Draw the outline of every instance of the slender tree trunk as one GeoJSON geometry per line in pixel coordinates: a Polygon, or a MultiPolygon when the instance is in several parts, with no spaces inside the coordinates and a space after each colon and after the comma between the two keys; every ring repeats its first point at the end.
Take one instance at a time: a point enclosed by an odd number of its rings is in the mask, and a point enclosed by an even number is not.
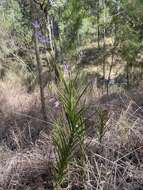
{"type": "Polygon", "coordinates": [[[112,51],[112,59],[109,71],[107,82],[107,95],[109,95],[109,85],[111,77],[111,74],[114,63],[114,53],[112,51]]]}
{"type": "Polygon", "coordinates": [[[98,10],[97,17],[97,38],[98,44],[98,48],[100,48],[100,25],[99,27],[100,21],[100,11],[99,13],[100,5],[99,0],[98,0],[97,5],[97,12],[98,10]]]}
{"type": "Polygon", "coordinates": [[[43,117],[43,118],[46,122],[47,118],[46,111],[45,100],[44,89],[42,79],[42,67],[40,59],[40,54],[38,45],[38,41],[36,37],[34,35],[35,50],[37,64],[38,76],[40,91],[41,105],[41,109],[43,117]]]}
{"type": "MultiPolygon", "coordinates": [[[[103,63],[103,77],[105,82],[106,74],[106,70],[105,72],[106,66],[106,54],[105,56],[106,52],[105,54],[106,50],[106,27],[105,29],[106,25],[105,27],[106,23],[106,17],[105,19],[106,16],[104,11],[104,32],[103,36],[104,34],[103,39],[103,48],[104,52],[103,63]]],[[[106,8],[105,1],[103,2],[104,4],[104,10],[106,8]]],[[[104,81],[103,88],[105,87],[105,83],[104,81]]]]}
{"type": "MultiPolygon", "coordinates": [[[[106,50],[106,46],[105,42],[106,44],[105,39],[105,29],[104,31],[104,37],[103,41],[104,39],[103,46],[104,53],[103,58],[103,64],[102,62],[103,68],[103,78],[105,82],[106,77],[106,55],[105,54],[106,50]]],[[[103,83],[103,89],[102,89],[104,92],[105,83],[104,81],[103,83]]]]}
{"type": "MultiPolygon", "coordinates": [[[[43,12],[45,16],[46,26],[48,33],[49,40],[50,42],[50,46],[51,52],[49,52],[49,53],[51,57],[49,64],[54,70],[55,74],[55,78],[56,84],[59,79],[59,72],[56,65],[56,59],[58,55],[57,48],[56,44],[54,40],[53,29],[54,21],[54,17],[51,15],[49,15],[48,9],[47,5],[44,9],[44,6],[40,6],[40,7],[43,12]]],[[[41,5],[41,3],[36,3],[39,5],[41,5]]]]}
{"type": "Polygon", "coordinates": [[[52,21],[49,15],[48,14],[46,20],[47,18],[47,26],[49,37],[50,43],[50,47],[52,52],[52,56],[55,57],[54,44],[53,43],[52,30],[52,21]]]}
{"type": "Polygon", "coordinates": [[[56,65],[56,59],[58,55],[57,56],[58,52],[57,54],[57,48],[53,38],[54,38],[53,35],[53,30],[52,32],[53,24],[53,20],[49,17],[51,16],[47,15],[47,27],[49,35],[50,45],[50,47],[52,52],[51,57],[52,55],[52,60],[51,64],[54,70],[55,74],[55,82],[57,83],[59,80],[59,73],[58,69],[56,65]]]}
{"type": "MultiPolygon", "coordinates": [[[[112,53],[112,58],[110,59],[112,59],[110,67],[108,76],[106,90],[107,88],[107,95],[109,95],[109,85],[111,77],[111,74],[114,63],[114,57],[117,44],[117,33],[118,27],[117,23],[115,23],[114,28],[114,39],[112,53]]],[[[116,14],[118,15],[120,7],[120,3],[119,5],[116,1],[116,14]]]]}
{"type": "Polygon", "coordinates": [[[127,83],[127,87],[128,89],[130,85],[129,72],[129,63],[127,61],[126,70],[126,75],[127,83]]]}
{"type": "MultiPolygon", "coordinates": [[[[35,37],[36,30],[33,26],[34,36],[33,34],[34,39],[35,51],[37,66],[38,74],[39,84],[40,92],[41,106],[41,110],[43,117],[43,118],[46,122],[47,118],[46,111],[45,101],[44,90],[42,82],[42,67],[40,59],[40,54],[38,44],[38,40],[36,36],[35,37]]],[[[32,21],[34,21],[36,17],[35,6],[32,0],[30,2],[30,8],[32,19],[32,21]]]]}

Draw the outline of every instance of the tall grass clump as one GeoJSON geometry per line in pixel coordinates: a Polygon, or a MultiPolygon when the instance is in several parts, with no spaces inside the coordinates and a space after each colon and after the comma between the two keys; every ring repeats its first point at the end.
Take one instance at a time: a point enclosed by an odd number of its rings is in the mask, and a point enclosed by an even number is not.
{"type": "Polygon", "coordinates": [[[75,161],[80,165],[78,166],[82,166],[84,162],[84,150],[83,143],[85,136],[85,126],[84,122],[83,113],[85,111],[85,107],[83,103],[81,106],[81,100],[83,97],[86,91],[87,86],[81,90],[80,85],[78,79],[78,73],[77,75],[73,77],[72,73],[65,65],[64,72],[60,70],[60,83],[58,89],[59,106],[61,107],[62,118],[54,123],[53,136],[52,135],[53,141],[53,143],[55,147],[57,158],[57,163],[55,169],[55,187],[57,190],[59,186],[64,182],[66,178],[71,164],[75,161]]]}

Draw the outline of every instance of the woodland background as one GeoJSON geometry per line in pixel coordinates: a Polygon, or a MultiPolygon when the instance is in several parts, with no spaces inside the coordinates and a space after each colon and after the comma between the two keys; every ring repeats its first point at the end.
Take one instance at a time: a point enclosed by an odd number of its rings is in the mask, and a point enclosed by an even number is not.
{"type": "Polygon", "coordinates": [[[143,0],[0,0],[0,6],[0,189],[5,190],[35,190],[54,189],[79,190],[83,189],[92,190],[143,190],[143,89],[142,85],[143,77],[143,0]]]}

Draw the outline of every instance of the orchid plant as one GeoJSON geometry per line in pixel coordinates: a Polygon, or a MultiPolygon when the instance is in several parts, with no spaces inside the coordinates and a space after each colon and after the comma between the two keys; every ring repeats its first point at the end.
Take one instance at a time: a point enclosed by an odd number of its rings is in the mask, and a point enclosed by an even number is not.
{"type": "Polygon", "coordinates": [[[34,20],[34,22],[32,24],[35,30],[35,35],[39,42],[43,44],[49,44],[49,38],[47,36],[43,35],[40,29],[40,27],[41,29],[40,24],[38,20],[34,20]]]}
{"type": "Polygon", "coordinates": [[[63,120],[64,122],[59,123],[59,119],[58,121],[54,123],[53,133],[52,135],[53,143],[55,147],[57,158],[57,163],[55,169],[55,188],[62,184],[68,172],[68,168],[71,162],[75,159],[76,159],[76,155],[79,154],[80,160],[84,160],[83,143],[85,135],[85,126],[83,117],[83,113],[85,109],[84,105],[80,106],[79,106],[81,99],[84,95],[86,89],[81,89],[81,88],[77,86],[78,75],[75,76],[77,77],[72,77],[72,75],[68,65],[64,65],[64,69],[62,72],[60,69],[60,79],[61,81],[59,86],[58,87],[58,96],[59,98],[58,103],[54,104],[59,106],[61,106],[63,114],[63,120]],[[70,73],[69,78],[65,78],[64,72],[69,73],[70,73]]]}

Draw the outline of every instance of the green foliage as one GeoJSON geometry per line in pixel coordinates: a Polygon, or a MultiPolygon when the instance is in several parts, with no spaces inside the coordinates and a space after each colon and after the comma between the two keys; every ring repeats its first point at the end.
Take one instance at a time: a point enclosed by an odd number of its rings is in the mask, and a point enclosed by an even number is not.
{"type": "Polygon", "coordinates": [[[132,28],[128,25],[124,25],[124,27],[123,25],[121,29],[120,27],[121,33],[120,39],[121,41],[120,46],[121,50],[121,54],[125,61],[130,62],[128,63],[133,63],[131,62],[135,61],[136,57],[141,45],[139,38],[139,36],[137,32],[132,28]]]}
{"type": "Polygon", "coordinates": [[[3,28],[8,29],[6,30],[15,37],[16,44],[17,43],[21,45],[28,43],[31,41],[31,35],[32,37],[31,31],[28,26],[25,25],[24,22],[20,7],[17,0],[9,0],[11,1],[6,1],[6,3],[2,6],[0,10],[2,17],[0,19],[0,24],[2,27],[3,28]]]}
{"type": "Polygon", "coordinates": [[[61,78],[61,89],[59,86],[58,90],[59,98],[62,109],[64,116],[62,123],[56,122],[54,126],[53,135],[53,143],[56,149],[57,157],[57,161],[55,173],[56,186],[60,185],[62,183],[66,176],[68,169],[68,167],[75,157],[75,153],[80,154],[80,160],[84,159],[83,158],[83,142],[85,134],[85,128],[83,116],[83,111],[84,113],[85,107],[79,104],[86,90],[86,88],[85,88],[81,91],[77,86],[77,77],[73,78],[72,78],[71,74],[68,75],[69,79],[63,77],[63,76],[62,72],[60,76],[61,78]]]}
{"type": "MultiPolygon", "coordinates": [[[[102,75],[91,76],[91,79],[97,79],[96,87],[103,86],[105,79],[109,84],[112,67],[117,64],[116,58],[121,58],[122,65],[127,73],[122,75],[117,78],[121,84],[124,78],[129,79],[132,74],[131,69],[135,64],[138,68],[143,67],[136,63],[136,59],[138,54],[141,49],[143,41],[143,4],[142,0],[85,0],[57,0],[53,1],[15,0],[4,0],[0,7],[0,63],[0,76],[3,80],[4,76],[10,79],[14,76],[20,77],[21,84],[31,88],[34,84],[36,69],[32,68],[35,61],[34,47],[33,43],[34,35],[32,28],[33,19],[37,19],[38,25],[38,32],[39,38],[46,37],[48,42],[44,44],[40,43],[37,44],[37,54],[41,63],[39,67],[42,71],[43,62],[53,69],[56,74],[57,63],[64,62],[65,56],[68,60],[72,57],[76,63],[76,61],[73,56],[78,48],[82,50],[83,62],[89,64],[95,59],[102,70],[102,75]],[[60,33],[56,38],[54,34],[54,22],[57,22],[60,33]],[[28,52],[28,55],[24,53],[25,48],[28,52]],[[49,55],[46,60],[46,54],[49,55]],[[84,48],[86,50],[84,56],[84,48]],[[55,56],[52,51],[55,51],[55,56]],[[106,72],[109,72],[108,77],[106,72]],[[33,4],[34,9],[31,8],[33,4]],[[111,42],[107,43],[109,39],[111,42]]],[[[56,118],[56,122],[54,122],[52,134],[52,138],[55,149],[57,161],[55,164],[55,188],[61,185],[67,176],[71,162],[75,161],[82,166],[84,159],[83,143],[85,136],[85,127],[83,115],[85,108],[83,101],[83,97],[87,89],[78,78],[78,74],[76,75],[70,71],[66,71],[66,74],[59,69],[60,77],[60,83],[57,82],[58,94],[58,100],[60,104],[60,117],[56,118]]],[[[98,139],[100,143],[107,129],[106,124],[108,120],[108,111],[98,107],[97,114],[97,123],[96,127],[98,139]]],[[[44,102],[44,92],[42,98],[44,102]]]]}
{"type": "Polygon", "coordinates": [[[85,15],[85,11],[82,5],[82,1],[70,0],[72,1],[68,1],[65,5],[64,10],[61,16],[62,20],[61,27],[62,31],[61,31],[63,47],[64,47],[64,50],[70,49],[76,47],[77,44],[76,41],[78,38],[78,30],[80,29],[82,22],[83,19],[85,15]]]}

